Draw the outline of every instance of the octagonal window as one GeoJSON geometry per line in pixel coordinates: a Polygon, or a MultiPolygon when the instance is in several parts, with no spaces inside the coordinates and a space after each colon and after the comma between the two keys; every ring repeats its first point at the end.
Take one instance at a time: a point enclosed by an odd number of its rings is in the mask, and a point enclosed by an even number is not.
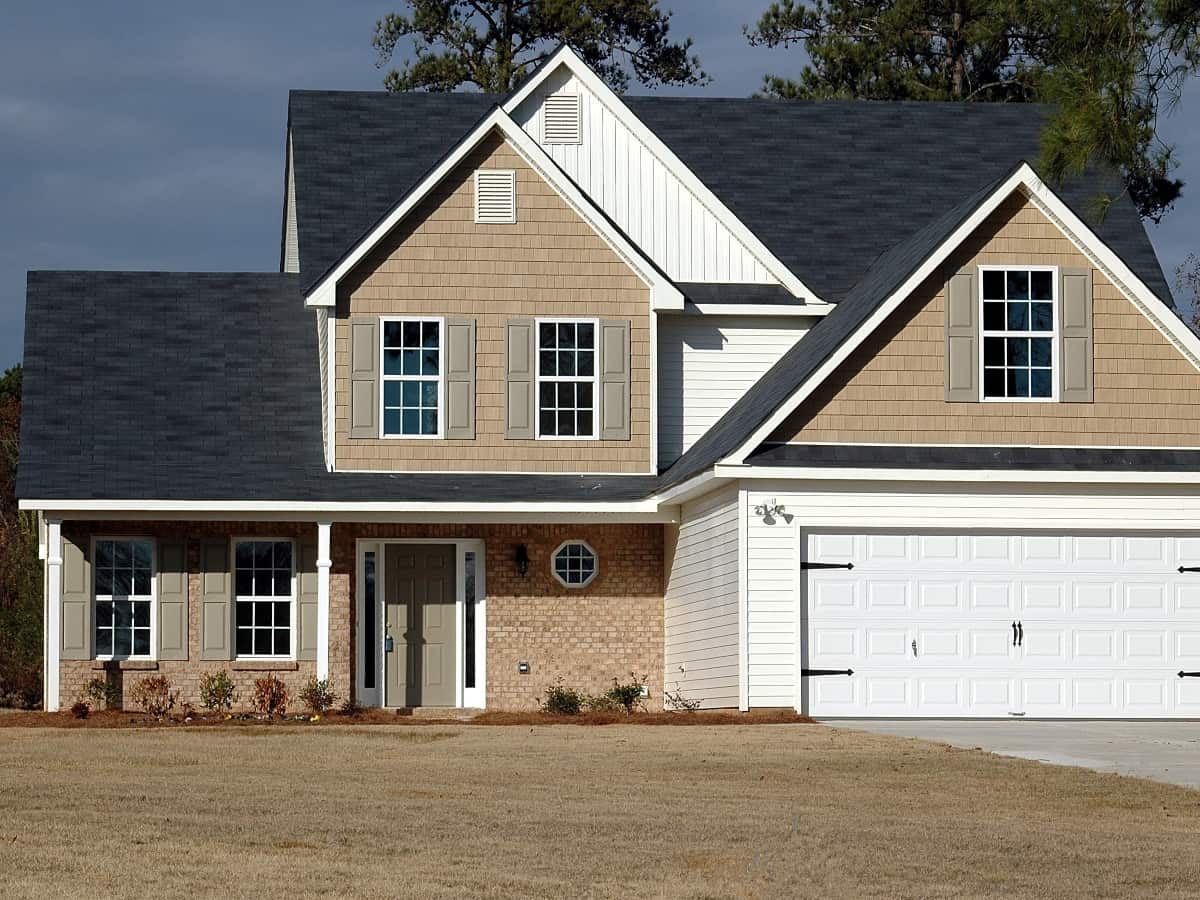
{"type": "Polygon", "coordinates": [[[597,571],[597,557],[595,552],[587,543],[580,541],[567,541],[560,545],[552,556],[552,571],[557,580],[568,588],[578,588],[586,586],[594,579],[597,571]]]}

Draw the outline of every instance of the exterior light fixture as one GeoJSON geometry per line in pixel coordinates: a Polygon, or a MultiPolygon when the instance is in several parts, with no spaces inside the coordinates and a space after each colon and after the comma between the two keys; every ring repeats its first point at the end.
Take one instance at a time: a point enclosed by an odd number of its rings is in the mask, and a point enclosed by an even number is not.
{"type": "Polygon", "coordinates": [[[526,576],[529,566],[529,555],[526,545],[522,543],[517,546],[515,553],[515,562],[517,573],[522,577],[526,576]]]}

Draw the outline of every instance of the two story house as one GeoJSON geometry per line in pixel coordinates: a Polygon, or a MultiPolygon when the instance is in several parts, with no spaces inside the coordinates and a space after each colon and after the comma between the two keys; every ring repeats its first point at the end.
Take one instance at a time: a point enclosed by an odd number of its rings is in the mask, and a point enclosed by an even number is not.
{"type": "Polygon", "coordinates": [[[194,704],[201,674],[225,668],[247,696],[251,680],[273,671],[295,688],[311,675],[330,679],[339,695],[375,707],[532,708],[554,680],[594,692],[629,674],[647,675],[652,708],[670,691],[714,708],[788,707],[818,716],[1192,717],[1200,714],[1200,341],[1178,317],[1144,228],[1117,180],[1100,170],[1051,186],[1034,169],[1047,110],[1036,105],[821,103],[617,96],[565,48],[510,95],[293,92],[289,109],[278,273],[33,272],[29,274],[19,497],[41,519],[46,578],[45,706],[68,706],[97,675],[130,687],[149,670],[164,675],[194,704]],[[1094,213],[1100,195],[1118,197],[1102,218],[1094,213]]]}

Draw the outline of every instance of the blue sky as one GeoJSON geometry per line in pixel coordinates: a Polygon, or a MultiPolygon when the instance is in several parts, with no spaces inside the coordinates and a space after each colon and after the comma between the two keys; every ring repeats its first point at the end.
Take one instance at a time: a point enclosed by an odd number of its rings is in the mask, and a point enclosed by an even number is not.
{"type": "MultiPolygon", "coordinates": [[[[278,267],[287,93],[289,88],[378,89],[382,80],[370,42],[374,22],[398,4],[363,0],[180,4],[126,0],[118,3],[78,0],[38,3],[11,1],[0,12],[0,368],[20,361],[26,270],[37,268],[76,268],[204,270],[272,270],[278,267]]],[[[800,66],[799,53],[749,48],[740,28],[767,4],[766,0],[675,0],[674,31],[692,38],[713,83],[702,92],[720,96],[746,96],[757,88],[764,72],[794,73],[800,66]]],[[[1187,115],[1187,102],[1166,121],[1165,135],[1180,146],[1182,178],[1197,183],[1163,225],[1150,232],[1169,279],[1189,251],[1200,246],[1200,117],[1187,115]]]]}

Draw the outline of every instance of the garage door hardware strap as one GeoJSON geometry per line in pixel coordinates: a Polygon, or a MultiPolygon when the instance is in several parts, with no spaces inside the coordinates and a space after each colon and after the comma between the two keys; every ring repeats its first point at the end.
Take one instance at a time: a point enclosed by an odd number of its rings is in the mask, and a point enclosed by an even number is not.
{"type": "Polygon", "coordinates": [[[1177,569],[1180,573],[1191,572],[1200,572],[1200,566],[1195,566],[1189,567],[1181,566],[1177,569]]]}
{"type": "Polygon", "coordinates": [[[800,566],[801,570],[820,569],[845,569],[849,570],[854,568],[853,563],[835,563],[813,562],[801,562],[800,566]]]}
{"type": "Polygon", "coordinates": [[[1191,677],[1200,677],[1200,671],[1187,672],[1182,670],[1178,672],[1178,677],[1182,678],[1191,677]]]}
{"type": "Polygon", "coordinates": [[[801,668],[801,675],[806,677],[819,676],[850,676],[854,674],[852,669],[839,670],[829,669],[813,669],[801,668]]]}

